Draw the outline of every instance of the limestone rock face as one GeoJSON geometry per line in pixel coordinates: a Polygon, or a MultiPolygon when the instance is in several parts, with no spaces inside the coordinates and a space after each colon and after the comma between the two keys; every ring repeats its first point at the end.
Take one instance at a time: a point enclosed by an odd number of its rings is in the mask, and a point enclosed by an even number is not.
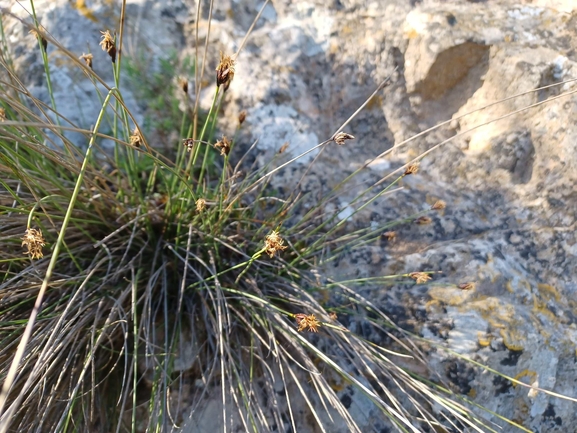
{"type": "MultiPolygon", "coordinates": [[[[534,432],[572,431],[577,424],[577,403],[545,394],[540,388],[577,399],[577,222],[577,6],[573,0],[498,1],[367,1],[359,0],[307,1],[278,0],[268,4],[240,56],[220,127],[223,133],[231,135],[240,110],[248,111],[243,142],[258,140],[259,157],[263,162],[288,142],[287,160],[328,139],[388,75],[392,82],[344,129],[357,139],[310,155],[293,169],[280,171],[272,181],[282,193],[294,185],[313,157],[319,157],[300,188],[325,193],[355,169],[367,165],[358,177],[359,188],[343,191],[333,209],[344,219],[356,209],[353,200],[357,193],[426,151],[418,174],[405,178],[402,190],[379,199],[347,222],[351,230],[369,225],[378,226],[427,209],[439,198],[447,202],[447,209],[432,214],[431,224],[404,224],[396,227],[396,238],[363,247],[325,270],[333,276],[346,278],[423,271],[438,271],[431,284],[371,288],[369,296],[402,325],[450,349],[431,351],[430,374],[439,373],[453,390],[534,432]],[[523,383],[515,384],[482,368],[481,363],[523,383]],[[411,141],[406,140],[442,122],[442,126],[411,141]]],[[[129,1],[127,45],[160,57],[172,47],[182,56],[193,53],[196,10],[177,2],[129,1]]],[[[73,8],[68,1],[35,2],[41,23],[70,50],[83,54],[88,43],[95,55],[95,69],[111,85],[110,61],[97,49],[99,31],[117,22],[108,2],[93,2],[91,13],[73,8]]],[[[211,48],[208,75],[216,65],[219,48],[228,53],[235,52],[258,10],[253,1],[217,1],[209,34],[207,4],[203,6],[199,30],[202,44],[208,37],[211,48]]],[[[58,63],[58,51],[49,49],[58,100],[67,101],[57,108],[77,123],[91,122],[98,110],[91,85],[58,63]]],[[[31,39],[18,21],[10,21],[6,32],[19,48],[14,54],[20,68],[28,68],[27,83],[40,98],[48,102],[40,61],[31,39]]],[[[377,421],[372,405],[346,388],[341,394],[353,402],[354,418],[372,428],[377,421]]],[[[190,431],[208,431],[221,409],[211,402],[204,419],[191,420],[190,431]]],[[[126,85],[125,102],[139,114],[139,107],[126,85]]],[[[516,428],[486,414],[492,422],[510,432],[516,428]]],[[[3,0],[18,16],[25,17],[17,3],[3,0]]],[[[361,325],[351,320],[351,330],[361,325]]]]}

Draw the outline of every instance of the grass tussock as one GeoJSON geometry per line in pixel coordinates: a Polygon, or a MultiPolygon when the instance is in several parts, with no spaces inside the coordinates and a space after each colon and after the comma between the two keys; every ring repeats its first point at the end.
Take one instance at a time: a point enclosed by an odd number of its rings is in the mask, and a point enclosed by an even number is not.
{"type": "MultiPolygon", "coordinates": [[[[281,151],[263,168],[248,164],[255,145],[242,152],[236,140],[247,114],[242,112],[232,138],[217,137],[217,120],[241,54],[222,55],[215,72],[214,98],[210,108],[191,104],[181,112],[180,124],[173,122],[181,140],[168,152],[160,151],[147,141],[145,129],[137,123],[122,98],[120,37],[103,30],[100,45],[108,54],[116,82],[106,84],[92,69],[93,55],[70,53],[46,32],[36,33],[47,71],[46,46],[55,45],[94,83],[102,104],[98,118],[91,119],[92,126],[72,124],[60,115],[53,97],[48,105],[28,92],[12,66],[9,50],[2,50],[0,90],[0,206],[2,238],[0,296],[0,431],[176,431],[204,410],[207,401],[215,395],[221,400],[223,422],[232,419],[245,431],[261,432],[301,426],[299,411],[304,410],[322,432],[345,422],[350,432],[362,429],[339,398],[337,382],[357,389],[399,431],[488,431],[492,428],[469,408],[465,397],[455,395],[441,383],[420,376],[408,367],[416,362],[426,366],[426,358],[416,341],[353,289],[357,281],[339,282],[318,274],[319,265],[381,236],[394,240],[393,226],[410,221],[426,221],[426,211],[379,227],[348,232],[337,211],[327,215],[324,208],[352,181],[358,170],[312,207],[304,208],[305,199],[296,192],[288,197],[276,196],[268,184],[276,172],[299,158],[280,164],[281,151]],[[392,343],[384,348],[346,329],[346,318],[354,317],[392,343]],[[72,142],[68,133],[81,134],[85,140],[72,142]]],[[[418,173],[417,159],[363,192],[353,201],[356,213],[389,191],[405,176],[418,173]]],[[[372,281],[427,283],[434,270],[417,270],[407,275],[376,276],[372,281]]],[[[343,145],[355,137],[341,128],[314,149],[343,145]]],[[[195,58],[191,83],[202,83],[204,59],[195,58]]],[[[189,88],[189,79],[173,77],[183,93],[199,94],[200,88],[189,88]]],[[[445,208],[441,201],[430,211],[445,208]]]]}

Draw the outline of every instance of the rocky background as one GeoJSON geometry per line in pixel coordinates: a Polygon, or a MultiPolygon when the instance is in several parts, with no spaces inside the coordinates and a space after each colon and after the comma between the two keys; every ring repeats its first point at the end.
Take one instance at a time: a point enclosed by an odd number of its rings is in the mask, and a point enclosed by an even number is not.
{"type": "MultiPolygon", "coordinates": [[[[430,224],[406,224],[395,228],[397,236],[360,249],[325,270],[334,277],[370,276],[429,270],[439,271],[427,285],[365,288],[367,295],[401,325],[450,349],[431,352],[431,371],[444,377],[454,390],[536,432],[574,431],[577,425],[577,403],[538,392],[537,387],[577,399],[577,95],[577,12],[574,0],[496,1],[343,0],[303,1],[276,0],[269,3],[240,56],[220,127],[223,134],[233,134],[239,111],[247,110],[246,144],[258,139],[259,156],[263,161],[288,142],[287,159],[330,137],[388,75],[392,81],[345,130],[357,139],[321,153],[302,187],[306,191],[327,191],[355,169],[368,164],[359,178],[364,189],[427,150],[435,148],[422,160],[418,174],[407,177],[399,191],[381,198],[348,222],[350,228],[377,226],[430,207],[439,198],[447,203],[446,209],[433,215],[430,224]],[[533,387],[519,386],[463,360],[464,356],[533,387]],[[407,144],[403,141],[445,120],[444,126],[407,144]],[[475,109],[517,95],[481,111],[475,109]],[[535,88],[568,81],[539,91],[535,88]]],[[[159,61],[172,49],[180,59],[194,54],[196,3],[177,0],[157,1],[129,1],[124,55],[151,59],[142,72],[159,70],[159,61]]],[[[115,29],[120,8],[108,1],[76,1],[34,1],[41,24],[70,51],[94,53],[94,70],[111,83],[110,61],[98,46],[100,30],[115,29]]],[[[220,49],[226,53],[235,52],[263,1],[221,0],[215,2],[209,33],[208,2],[204,0],[199,25],[201,43],[209,39],[209,75],[216,65],[220,49]]],[[[71,120],[87,128],[99,109],[93,87],[54,47],[48,47],[58,109],[71,120]]],[[[19,22],[7,18],[5,30],[24,81],[34,94],[48,101],[37,43],[19,22]]],[[[378,413],[350,388],[340,392],[357,418],[374,430],[378,413]]],[[[273,181],[280,191],[289,190],[311,159],[304,157],[302,163],[279,173],[273,181]]],[[[189,422],[189,431],[220,430],[209,403],[204,417],[189,422]]],[[[126,82],[125,102],[141,118],[148,108],[140,105],[137,83],[126,82]]],[[[357,190],[344,191],[335,206],[346,215],[357,190]]],[[[28,15],[17,2],[2,0],[0,4],[26,20],[28,15]]],[[[156,139],[176,144],[171,134],[156,139]]],[[[201,104],[207,108],[211,95],[207,92],[201,104]]],[[[303,420],[302,431],[315,431],[303,420]]],[[[360,325],[351,320],[347,325],[353,330],[360,325]]],[[[495,416],[495,425],[506,425],[495,416]]]]}

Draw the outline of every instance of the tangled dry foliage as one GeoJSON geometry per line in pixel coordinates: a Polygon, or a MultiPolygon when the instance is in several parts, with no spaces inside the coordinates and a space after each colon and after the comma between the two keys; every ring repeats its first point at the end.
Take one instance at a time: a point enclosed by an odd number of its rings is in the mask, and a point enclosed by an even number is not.
{"type": "MultiPolygon", "coordinates": [[[[236,152],[234,139],[213,140],[217,114],[234,76],[234,63],[239,55],[220,56],[213,105],[204,113],[195,105],[192,118],[183,112],[182,145],[175,145],[174,156],[163,155],[151,147],[123,101],[121,88],[107,84],[92,69],[92,55],[70,53],[45,31],[38,44],[46,63],[46,44],[56,46],[102,89],[102,109],[91,130],[50,115],[52,107],[30,95],[11,66],[10,51],[2,51],[0,93],[3,117],[0,127],[0,200],[2,247],[0,298],[0,374],[4,386],[0,395],[0,431],[175,431],[216,392],[222,400],[223,421],[232,416],[245,431],[265,432],[287,424],[297,431],[295,405],[309,412],[321,431],[331,431],[331,425],[345,422],[351,432],[361,429],[339,398],[333,382],[337,379],[358,388],[399,431],[489,431],[482,418],[468,408],[466,399],[406,368],[427,361],[412,338],[369,301],[355,292],[354,285],[316,278],[315,265],[329,239],[338,253],[381,236],[394,239],[393,225],[419,219],[423,214],[346,237],[337,214],[320,216],[337,191],[305,212],[300,196],[274,197],[267,185],[277,171],[298,158],[279,165],[275,158],[265,167],[246,169],[247,153],[236,152]],[[391,347],[381,347],[347,330],[337,318],[356,317],[385,337],[391,347]],[[203,390],[186,396],[188,407],[182,401],[186,383],[200,382],[203,390]],[[84,135],[87,145],[79,146],[67,139],[67,129],[84,135]],[[113,155],[99,146],[108,139],[116,145],[113,155]],[[186,368],[181,368],[184,348],[191,347],[186,368]]],[[[389,184],[367,190],[357,201],[358,210],[380,196],[405,175],[417,175],[417,161],[411,161],[389,184]]],[[[122,60],[117,37],[104,30],[101,45],[109,53],[117,84],[122,60]]],[[[339,129],[314,149],[343,144],[355,137],[339,129]]],[[[417,271],[412,274],[383,277],[426,284],[432,273],[417,271]]],[[[196,69],[194,83],[201,83],[203,71],[196,69]]],[[[384,87],[384,82],[367,101],[384,87]]]]}

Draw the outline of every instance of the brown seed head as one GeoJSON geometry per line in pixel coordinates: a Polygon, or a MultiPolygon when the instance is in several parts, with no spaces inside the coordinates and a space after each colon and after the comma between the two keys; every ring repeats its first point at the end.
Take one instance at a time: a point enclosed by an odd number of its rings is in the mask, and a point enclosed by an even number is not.
{"type": "Polygon", "coordinates": [[[112,62],[114,63],[116,59],[116,47],[114,39],[108,30],[105,32],[100,31],[103,36],[102,35],[102,40],[100,44],[103,50],[107,52],[111,58],[112,62]]]}
{"type": "Polygon", "coordinates": [[[6,112],[4,108],[0,107],[0,122],[2,122],[6,120],[6,112]]]}
{"type": "Polygon", "coordinates": [[[442,210],[446,208],[446,202],[442,200],[438,200],[432,205],[431,209],[434,210],[442,210]]]}
{"type": "Polygon", "coordinates": [[[187,138],[183,140],[183,145],[188,148],[186,150],[190,152],[193,149],[195,141],[191,138],[187,138]]]}
{"type": "Polygon", "coordinates": [[[215,148],[219,149],[222,156],[225,156],[229,154],[231,149],[231,140],[230,140],[225,136],[223,136],[221,140],[217,141],[215,144],[215,148]]]}
{"type": "Polygon", "coordinates": [[[397,234],[396,233],[395,231],[387,231],[383,233],[382,236],[389,241],[391,241],[395,239],[397,234]]]}
{"type": "Polygon", "coordinates": [[[178,79],[178,83],[180,87],[185,94],[188,94],[188,81],[187,79],[183,77],[179,77],[178,79]]]}
{"type": "Polygon", "coordinates": [[[318,328],[322,325],[316,318],[313,314],[307,316],[307,315],[300,313],[294,316],[296,321],[298,325],[298,331],[301,332],[307,329],[309,332],[313,332],[318,333],[318,328]]]}
{"type": "Polygon", "coordinates": [[[247,113],[244,109],[243,111],[241,111],[238,117],[239,125],[242,125],[246,119],[247,113]]]}
{"type": "Polygon", "coordinates": [[[199,213],[203,212],[206,208],[206,201],[204,198],[200,198],[196,200],[196,211],[199,213]]]}
{"type": "Polygon", "coordinates": [[[415,162],[417,163],[411,163],[406,169],[404,173],[404,176],[415,174],[418,172],[419,167],[419,163],[415,162]]]}
{"type": "Polygon", "coordinates": [[[129,144],[134,147],[138,148],[142,145],[144,140],[143,139],[142,135],[137,127],[133,130],[133,134],[129,137],[129,144]]]}
{"type": "Polygon", "coordinates": [[[221,51],[220,56],[221,56],[219,64],[216,69],[216,82],[218,87],[223,86],[223,90],[226,91],[229,87],[234,77],[235,69],[235,62],[231,56],[226,56],[221,51]]]}
{"type": "Polygon", "coordinates": [[[346,140],[350,140],[356,138],[350,134],[343,132],[339,132],[334,136],[333,141],[339,145],[343,145],[346,141],[346,140]]]}
{"type": "Polygon", "coordinates": [[[267,235],[265,239],[265,251],[271,259],[279,251],[283,251],[288,247],[284,245],[284,240],[278,235],[278,231],[274,230],[271,234],[267,235]]]}
{"type": "Polygon", "coordinates": [[[421,216],[415,220],[415,223],[419,225],[427,225],[431,223],[432,221],[432,219],[430,217],[426,216],[421,216]]]}
{"type": "Polygon", "coordinates": [[[279,154],[281,154],[285,152],[289,146],[289,142],[286,142],[279,148],[278,153],[279,154]]]}
{"type": "Polygon", "coordinates": [[[92,69],[93,67],[93,55],[89,53],[90,54],[84,54],[84,53],[78,58],[84,61],[87,66],[88,67],[92,69]]]}
{"type": "Polygon", "coordinates": [[[473,282],[466,282],[468,283],[463,283],[458,286],[461,290],[474,290],[475,288],[475,283],[473,282]]]}
{"type": "Polygon", "coordinates": [[[41,44],[45,52],[47,49],[47,41],[43,35],[42,32],[42,30],[32,29],[28,32],[31,34],[40,39],[41,44]]]}
{"type": "Polygon", "coordinates": [[[22,246],[26,246],[27,250],[24,254],[30,255],[31,259],[39,259],[43,257],[42,247],[46,246],[45,245],[45,241],[42,234],[41,230],[31,229],[27,229],[23,238],[22,239],[22,246]]]}
{"type": "Polygon", "coordinates": [[[429,274],[422,272],[414,272],[409,274],[411,278],[415,280],[417,284],[421,284],[426,282],[432,279],[429,274]]]}
{"type": "Polygon", "coordinates": [[[329,313],[329,315],[330,319],[334,321],[337,320],[337,314],[334,312],[333,312],[329,313]]]}

